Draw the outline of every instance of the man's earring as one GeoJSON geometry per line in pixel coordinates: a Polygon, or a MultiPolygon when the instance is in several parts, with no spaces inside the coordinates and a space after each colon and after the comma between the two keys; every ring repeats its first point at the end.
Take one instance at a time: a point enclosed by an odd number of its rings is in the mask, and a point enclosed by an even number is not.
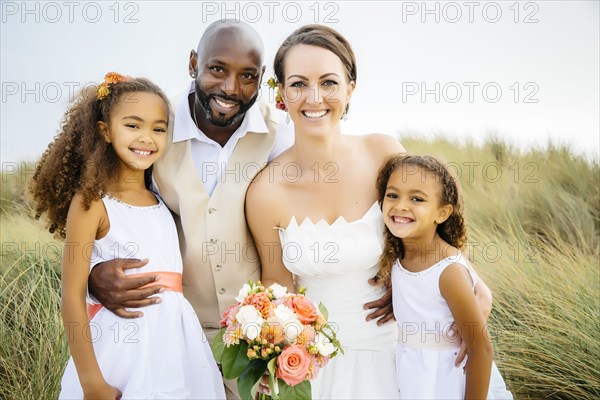
{"type": "Polygon", "coordinates": [[[196,74],[197,73],[193,72],[192,71],[191,76],[194,80],[196,78],[196,74]]]}

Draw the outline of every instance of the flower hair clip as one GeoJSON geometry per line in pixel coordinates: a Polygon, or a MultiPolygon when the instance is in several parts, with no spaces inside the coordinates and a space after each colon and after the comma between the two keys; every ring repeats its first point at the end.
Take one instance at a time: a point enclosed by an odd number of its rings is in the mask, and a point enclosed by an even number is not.
{"type": "Polygon", "coordinates": [[[110,85],[116,83],[127,81],[128,79],[127,77],[118,73],[114,72],[108,72],[104,78],[104,82],[99,85],[97,89],[97,99],[102,100],[107,97],[110,93],[110,85]]]}
{"type": "Polygon", "coordinates": [[[279,83],[275,78],[271,77],[267,82],[267,84],[271,90],[276,90],[275,100],[275,104],[276,108],[283,111],[287,111],[287,108],[285,104],[279,91],[279,83]]]}

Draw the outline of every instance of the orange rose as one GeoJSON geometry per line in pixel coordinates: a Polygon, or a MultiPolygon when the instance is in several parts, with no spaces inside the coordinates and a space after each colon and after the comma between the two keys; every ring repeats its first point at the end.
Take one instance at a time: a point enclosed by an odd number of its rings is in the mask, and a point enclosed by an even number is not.
{"type": "Polygon", "coordinates": [[[299,320],[304,324],[308,324],[313,322],[317,320],[319,316],[317,309],[312,302],[310,302],[307,298],[303,296],[296,296],[290,296],[287,301],[287,306],[295,312],[299,320]]]}
{"type": "Polygon", "coordinates": [[[277,359],[277,377],[281,379],[290,386],[294,386],[302,382],[308,378],[309,370],[311,363],[311,357],[308,352],[303,346],[297,345],[291,345],[284,349],[277,359]]]}
{"type": "Polygon", "coordinates": [[[251,305],[255,307],[265,320],[273,315],[274,307],[269,297],[269,294],[265,292],[261,292],[259,293],[255,293],[248,296],[245,298],[243,305],[251,305]]]}

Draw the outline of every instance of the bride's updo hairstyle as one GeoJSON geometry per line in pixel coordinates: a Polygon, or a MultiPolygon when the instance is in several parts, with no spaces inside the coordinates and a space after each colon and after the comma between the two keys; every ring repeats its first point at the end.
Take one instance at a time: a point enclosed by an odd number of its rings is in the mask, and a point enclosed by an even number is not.
{"type": "MultiPolygon", "coordinates": [[[[297,44],[310,45],[320,47],[330,51],[339,57],[346,71],[347,84],[352,81],[356,83],[357,75],[357,69],[355,56],[350,44],[339,32],[327,26],[316,24],[302,26],[286,38],[276,53],[274,60],[274,70],[277,81],[281,84],[285,83],[284,66],[285,58],[288,51],[297,44]]],[[[346,108],[347,113],[349,104],[346,108]]]]}

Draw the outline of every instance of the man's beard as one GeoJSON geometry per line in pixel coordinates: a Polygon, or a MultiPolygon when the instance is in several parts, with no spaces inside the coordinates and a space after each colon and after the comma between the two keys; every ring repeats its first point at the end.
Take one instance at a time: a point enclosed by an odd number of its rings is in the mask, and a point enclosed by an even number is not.
{"type": "Polygon", "coordinates": [[[233,126],[240,121],[248,110],[255,102],[258,96],[258,90],[256,95],[247,102],[243,102],[237,98],[229,96],[222,92],[220,92],[209,94],[203,91],[197,81],[195,82],[196,96],[206,119],[213,125],[224,128],[233,126]],[[228,118],[223,114],[219,113],[215,117],[209,103],[213,94],[221,98],[238,103],[239,107],[238,112],[228,118]]]}

